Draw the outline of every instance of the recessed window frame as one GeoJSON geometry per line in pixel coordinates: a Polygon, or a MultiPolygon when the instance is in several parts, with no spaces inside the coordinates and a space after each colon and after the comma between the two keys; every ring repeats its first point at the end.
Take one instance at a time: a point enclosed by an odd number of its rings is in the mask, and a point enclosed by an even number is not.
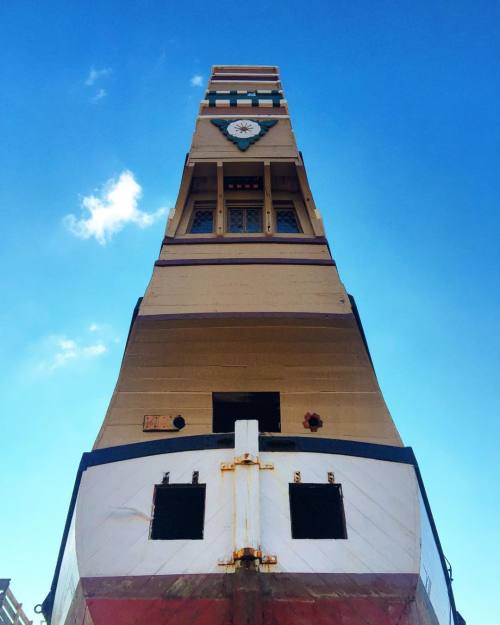
{"type": "Polygon", "coordinates": [[[254,419],[259,421],[259,431],[264,432],[281,433],[281,394],[276,391],[261,392],[255,391],[216,392],[212,393],[212,431],[215,433],[223,433],[234,432],[234,422],[239,419],[242,420],[250,420],[254,419]],[[244,402],[245,395],[255,400],[255,414],[246,416],[250,402],[244,402]],[[239,416],[237,413],[238,399],[238,395],[241,396],[241,403],[244,407],[239,416]],[[228,421],[233,420],[233,412],[230,407],[234,402],[234,416],[233,427],[231,430],[228,421]],[[223,414],[231,409],[231,416],[223,414]],[[261,427],[261,424],[267,426],[274,426],[272,427],[261,427]],[[261,405],[259,410],[259,400],[261,400],[261,405]],[[265,400],[267,400],[267,408],[265,400]]]}
{"type": "Polygon", "coordinates": [[[293,540],[343,540],[348,538],[342,487],[341,483],[310,483],[294,482],[289,484],[289,502],[291,535],[293,540]],[[335,517],[329,527],[325,522],[325,517],[328,513],[329,503],[333,503],[335,517]],[[323,491],[323,498],[317,496],[314,502],[311,497],[307,497],[308,493],[315,491],[319,494],[323,491]],[[335,496],[331,502],[326,501],[325,496],[328,492],[335,496]],[[304,492],[303,501],[299,501],[299,492],[304,492]]]}
{"type": "MultiPolygon", "coordinates": [[[[204,540],[204,532],[206,508],[206,484],[192,483],[163,483],[154,485],[152,509],[149,536],[149,540],[204,540]],[[197,518],[197,528],[189,536],[187,530],[183,533],[181,530],[183,521],[189,513],[182,515],[182,506],[176,505],[173,512],[173,516],[177,525],[177,534],[166,537],[161,535],[161,527],[156,527],[160,522],[160,517],[157,513],[159,492],[167,492],[178,493],[182,491],[196,493],[199,500],[202,493],[201,519],[197,518]]],[[[197,504],[201,503],[198,500],[197,504]]],[[[165,534],[165,527],[163,529],[165,534]]]]}
{"type": "Polygon", "coordinates": [[[303,234],[304,231],[298,211],[293,200],[287,201],[278,200],[273,202],[273,207],[274,227],[276,234],[287,234],[285,235],[303,234]],[[278,227],[278,212],[288,211],[293,213],[297,226],[298,230],[290,232],[291,231],[280,231],[278,227]]]}
{"type": "Polygon", "coordinates": [[[225,204],[226,220],[226,232],[231,235],[258,235],[264,233],[264,213],[263,202],[260,200],[255,200],[250,199],[246,200],[226,200],[225,204]],[[248,231],[247,229],[248,219],[247,210],[257,210],[260,214],[260,230],[248,231]],[[231,230],[230,214],[232,210],[243,210],[243,230],[231,230]]]}
{"type": "Polygon", "coordinates": [[[206,236],[212,234],[214,234],[216,225],[216,202],[210,200],[208,201],[197,201],[193,202],[191,214],[186,232],[195,236],[200,236],[198,235],[206,236]],[[196,213],[202,211],[210,211],[212,214],[212,228],[210,231],[200,232],[193,232],[192,228],[196,217],[196,213]]]}

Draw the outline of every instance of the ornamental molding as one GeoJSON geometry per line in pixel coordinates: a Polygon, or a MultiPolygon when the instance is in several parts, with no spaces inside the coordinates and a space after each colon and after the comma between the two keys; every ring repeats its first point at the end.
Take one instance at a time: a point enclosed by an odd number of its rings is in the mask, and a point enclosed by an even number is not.
{"type": "Polygon", "coordinates": [[[227,139],[235,144],[241,151],[245,151],[254,143],[267,133],[269,129],[279,122],[278,120],[236,119],[211,119],[211,123],[218,127],[221,132],[227,139]]]}

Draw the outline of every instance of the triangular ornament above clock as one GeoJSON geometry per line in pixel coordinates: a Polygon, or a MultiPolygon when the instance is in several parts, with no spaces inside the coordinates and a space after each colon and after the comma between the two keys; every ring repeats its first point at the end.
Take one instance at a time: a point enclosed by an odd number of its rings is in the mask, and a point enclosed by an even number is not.
{"type": "Polygon", "coordinates": [[[256,142],[272,127],[277,123],[277,120],[260,120],[242,119],[234,120],[212,119],[211,122],[218,127],[220,131],[242,151],[247,150],[251,144],[256,142]]]}

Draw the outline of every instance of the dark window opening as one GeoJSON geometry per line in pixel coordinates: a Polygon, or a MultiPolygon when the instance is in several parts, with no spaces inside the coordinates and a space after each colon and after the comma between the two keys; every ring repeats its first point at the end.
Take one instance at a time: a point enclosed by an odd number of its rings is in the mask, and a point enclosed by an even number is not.
{"type": "Polygon", "coordinates": [[[155,486],[153,516],[151,526],[151,539],[156,540],[203,539],[205,504],[205,484],[171,484],[165,483],[155,486]]]}
{"type": "Polygon", "coordinates": [[[195,204],[191,221],[189,232],[195,234],[206,234],[214,232],[214,224],[215,202],[208,201],[206,202],[195,202],[195,204]]]}
{"type": "Polygon", "coordinates": [[[228,211],[228,231],[234,233],[255,233],[262,232],[262,210],[259,208],[230,208],[228,211]]]}
{"type": "Polygon", "coordinates": [[[214,210],[196,210],[194,213],[190,232],[195,234],[208,233],[213,233],[214,214],[214,210]]]}
{"type": "Polygon", "coordinates": [[[278,233],[299,233],[302,231],[300,226],[294,208],[281,208],[276,210],[276,229],[278,233]]]}
{"type": "Polygon", "coordinates": [[[334,484],[289,483],[289,491],[292,538],[297,539],[346,539],[347,535],[341,485],[334,484]]]}
{"type": "Polygon", "coordinates": [[[258,420],[260,432],[280,432],[280,392],[237,392],[233,393],[217,392],[212,394],[213,404],[213,432],[233,432],[235,420],[258,420]]]}
{"type": "Polygon", "coordinates": [[[262,177],[258,176],[225,176],[224,179],[224,189],[229,191],[240,190],[263,190],[263,181],[262,177]]]}
{"type": "Polygon", "coordinates": [[[263,231],[263,219],[262,202],[253,200],[243,201],[231,200],[226,202],[227,214],[227,231],[233,233],[258,233],[263,231]]]}

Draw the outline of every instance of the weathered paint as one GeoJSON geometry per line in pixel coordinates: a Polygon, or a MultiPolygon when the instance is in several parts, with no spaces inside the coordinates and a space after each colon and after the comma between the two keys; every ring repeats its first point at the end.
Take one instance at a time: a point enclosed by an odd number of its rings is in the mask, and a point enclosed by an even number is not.
{"type": "MultiPolygon", "coordinates": [[[[282,434],[301,435],[308,433],[301,424],[307,411],[321,414],[324,426],[312,436],[397,445],[401,442],[382,397],[355,318],[352,313],[341,314],[305,312],[210,312],[176,314],[173,310],[160,315],[138,314],[133,326],[115,393],[96,444],[99,448],[160,438],[179,437],[212,433],[212,391],[275,391],[281,394],[282,434]],[[187,426],[179,433],[143,433],[143,422],[145,414],[182,414],[187,426]]],[[[324,271],[335,267],[318,267],[324,271]]],[[[160,272],[171,268],[156,268],[160,272]]],[[[300,305],[305,310],[307,301],[300,305]]]]}
{"type": "MultiPolygon", "coordinates": [[[[78,578],[102,579],[102,588],[111,586],[105,579],[121,579],[133,598],[138,588],[131,580],[157,579],[155,601],[171,592],[160,580],[179,578],[172,587],[193,594],[193,585],[186,586],[186,580],[204,579],[202,585],[228,584],[238,567],[220,564],[220,560],[230,561],[236,547],[260,549],[264,555],[276,555],[277,564],[260,565],[259,579],[296,580],[299,584],[293,593],[299,593],[300,579],[331,579],[338,585],[340,579],[375,580],[380,574],[386,583],[395,576],[418,578],[421,570],[420,551],[422,514],[426,512],[419,500],[419,489],[414,467],[410,464],[350,456],[305,452],[258,452],[256,431],[239,438],[236,449],[213,449],[153,455],[88,467],[83,474],[76,507],[75,539],[68,540],[58,585],[52,625],[67,625],[67,612],[78,578]],[[150,541],[149,530],[153,487],[168,470],[171,483],[190,482],[194,470],[199,471],[199,481],[207,484],[206,519],[203,540],[150,541]],[[348,540],[291,539],[288,486],[297,470],[306,482],[326,483],[331,472],[343,487],[348,540]],[[232,465],[246,455],[252,462],[257,457],[261,465],[272,465],[273,469],[261,470],[258,464],[241,465],[242,479],[247,483],[247,469],[258,471],[258,480],[236,488],[237,471],[221,471],[221,464],[232,465]],[[255,505],[244,505],[256,497],[260,497],[255,505]]],[[[439,625],[448,625],[445,615],[451,611],[445,585],[437,603],[437,589],[447,582],[440,567],[428,572],[432,577],[431,599],[435,599],[433,611],[439,610],[439,625]]],[[[426,530],[426,550],[433,563],[440,563],[433,535],[426,530]]],[[[274,581],[272,587],[279,598],[278,605],[269,609],[271,615],[287,609],[277,589],[282,588],[274,581]]],[[[340,607],[330,599],[323,606],[326,614],[340,607]]],[[[307,596],[316,592],[309,581],[307,596]]],[[[364,605],[366,597],[357,601],[364,605]]]]}
{"type": "MultiPolygon", "coordinates": [[[[394,576],[420,576],[420,515],[418,485],[413,466],[404,463],[329,454],[298,452],[258,452],[255,431],[252,440],[240,440],[236,449],[189,451],[124,460],[90,467],[84,472],[76,508],[77,518],[75,544],[68,542],[59,581],[52,625],[64,625],[75,582],[80,578],[100,578],[105,588],[104,578],[128,580],[124,586],[133,596],[131,580],[160,579],[170,576],[193,580],[200,575],[215,580],[232,578],[235,566],[220,566],[219,559],[229,560],[236,546],[261,548],[263,554],[277,555],[277,564],[260,566],[260,578],[277,576],[277,580],[319,574],[318,580],[334,575],[356,580],[379,574],[387,580],[394,576]],[[148,539],[153,486],[167,470],[172,483],[190,481],[193,470],[198,470],[200,482],[207,484],[205,535],[203,541],[152,541],[148,539]],[[326,483],[330,472],[342,484],[347,523],[348,540],[295,540],[291,538],[289,505],[287,490],[295,471],[300,471],[303,481],[326,483]],[[246,453],[254,459],[257,454],[261,464],[273,464],[273,470],[260,470],[258,465],[241,466],[242,471],[259,470],[259,483],[253,483],[251,498],[258,492],[259,518],[246,506],[235,516],[239,497],[248,497],[242,489],[234,490],[236,471],[221,471],[221,463],[231,464],[246,453]],[[260,524],[260,543],[253,520],[260,524]],[[247,533],[237,528],[249,521],[247,533]]],[[[283,598],[279,598],[280,606],[269,608],[271,615],[284,608],[283,598]]],[[[189,589],[192,597],[192,587],[176,580],[175,588],[189,589]]],[[[164,585],[156,588],[161,597],[170,590],[164,585]]],[[[450,610],[448,597],[444,594],[444,610],[450,610]]],[[[429,542],[426,549],[436,551],[435,542],[429,542]]],[[[323,610],[337,609],[326,602],[323,610]]],[[[433,576],[444,575],[438,568],[433,576]]],[[[448,625],[441,617],[440,625],[448,625]]],[[[153,612],[160,608],[155,602],[153,612]]]]}
{"type": "Polygon", "coordinates": [[[417,575],[373,575],[261,574],[246,566],[235,575],[197,575],[82,579],[79,597],[80,605],[74,605],[68,623],[82,623],[76,618],[87,612],[87,625],[179,625],[335,625],[439,625],[417,575]]]}
{"type": "MultiPolygon", "coordinates": [[[[218,572],[218,559],[228,560],[234,551],[233,532],[240,536],[241,528],[235,528],[235,504],[241,503],[241,520],[251,512],[241,499],[245,495],[239,491],[235,499],[235,471],[220,471],[221,463],[233,463],[235,451],[224,449],[175,453],[116,462],[88,468],[83,475],[76,508],[76,545],[80,576],[96,576],[218,572]],[[199,471],[199,482],[206,484],[206,503],[204,540],[149,541],[150,518],[154,484],[160,483],[164,473],[169,471],[171,483],[190,482],[194,470],[199,471]]],[[[260,539],[263,553],[279,557],[276,570],[286,572],[419,573],[419,555],[418,485],[413,467],[405,464],[327,454],[287,452],[260,452],[260,462],[274,465],[274,470],[259,470],[259,490],[255,487],[252,497],[259,491],[260,522],[260,539]],[[325,483],[331,471],[343,488],[349,540],[295,540],[291,538],[288,487],[296,470],[301,472],[303,481],[325,483]]],[[[253,546],[238,543],[238,547],[253,546]]]]}
{"type": "Polygon", "coordinates": [[[235,444],[233,464],[234,476],[233,484],[234,492],[234,546],[233,553],[236,558],[240,558],[244,555],[260,552],[261,548],[260,507],[260,490],[259,477],[260,467],[258,463],[259,448],[258,443],[258,422],[254,420],[235,422],[235,444]]]}

